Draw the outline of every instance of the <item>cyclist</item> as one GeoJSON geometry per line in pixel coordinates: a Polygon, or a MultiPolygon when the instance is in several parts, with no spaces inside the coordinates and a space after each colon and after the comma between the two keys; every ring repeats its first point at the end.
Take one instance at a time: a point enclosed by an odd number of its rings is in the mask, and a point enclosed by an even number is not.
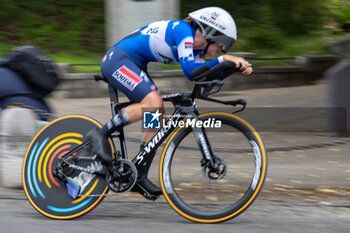
{"type": "MultiPolygon", "coordinates": [[[[242,58],[229,55],[223,55],[205,63],[205,55],[214,56],[220,51],[226,53],[237,39],[235,22],[229,13],[218,7],[207,7],[190,13],[186,19],[171,21],[156,21],[133,32],[117,43],[106,53],[101,62],[101,71],[113,86],[124,93],[129,99],[135,103],[123,109],[120,114],[116,116],[100,129],[93,129],[87,136],[91,143],[94,152],[106,163],[112,163],[112,157],[107,151],[107,137],[120,127],[141,119],[143,108],[155,110],[160,108],[163,113],[163,102],[157,88],[147,73],[147,62],[159,62],[171,64],[180,63],[183,70],[188,79],[192,81],[191,72],[204,65],[210,68],[224,61],[230,61],[236,64],[244,75],[250,75],[253,70],[250,63],[242,58]]],[[[153,184],[147,177],[148,170],[154,157],[155,153],[139,168],[137,183],[151,194],[156,195],[162,194],[161,189],[153,184]]],[[[141,149],[153,136],[155,132],[150,131],[145,133],[142,139],[141,149]]]]}

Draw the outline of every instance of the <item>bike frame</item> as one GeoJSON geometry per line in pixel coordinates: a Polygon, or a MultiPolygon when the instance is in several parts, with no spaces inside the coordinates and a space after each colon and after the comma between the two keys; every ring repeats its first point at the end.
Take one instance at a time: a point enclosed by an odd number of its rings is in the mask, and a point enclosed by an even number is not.
{"type": "MultiPolygon", "coordinates": [[[[234,63],[228,62],[224,62],[211,69],[207,67],[202,67],[192,72],[192,76],[196,82],[192,93],[179,93],[162,96],[163,101],[170,101],[174,105],[175,109],[172,115],[138,154],[134,157],[132,161],[137,169],[147,160],[151,153],[157,150],[157,149],[176,128],[175,124],[168,124],[170,123],[185,119],[184,116],[188,117],[197,121],[199,120],[198,116],[199,114],[194,99],[197,98],[213,102],[231,106],[242,105],[242,108],[232,113],[240,112],[244,110],[246,105],[245,101],[241,99],[230,101],[223,101],[207,97],[220,91],[223,85],[222,79],[224,79],[234,72],[240,69],[235,67],[234,63]]],[[[209,162],[209,167],[215,167],[214,161],[215,157],[204,128],[193,127],[193,132],[198,145],[205,161],[205,163],[209,162]]],[[[102,80],[108,83],[108,88],[110,97],[110,101],[112,116],[115,117],[125,107],[134,103],[135,102],[129,102],[119,103],[118,90],[111,85],[102,75],[95,75],[95,80],[98,81],[102,80]]],[[[90,143],[85,141],[82,145],[78,146],[61,158],[62,161],[71,168],[94,174],[106,174],[106,171],[100,171],[90,170],[79,166],[73,165],[66,161],[65,158],[66,158],[90,143]]],[[[114,155],[123,159],[128,159],[126,142],[123,127],[121,129],[115,132],[110,135],[112,138],[117,137],[119,138],[120,150],[120,154],[114,155]]]]}
{"type": "MultiPolygon", "coordinates": [[[[159,146],[164,142],[171,133],[175,130],[176,126],[170,122],[176,122],[184,119],[184,115],[196,121],[198,120],[198,113],[196,105],[192,94],[186,94],[178,93],[174,94],[166,95],[162,96],[163,101],[171,101],[175,108],[174,112],[171,116],[166,122],[157,132],[153,137],[138,154],[134,157],[132,161],[137,168],[146,161],[152,152],[156,151],[159,146]]],[[[205,132],[204,128],[198,128],[194,127],[193,130],[194,135],[202,153],[205,157],[206,160],[213,164],[213,152],[210,145],[205,132]]],[[[134,102],[119,103],[118,95],[118,91],[110,84],[108,84],[109,91],[111,103],[111,109],[113,117],[123,108],[133,103],[134,102]]],[[[120,145],[121,151],[121,155],[120,155],[122,159],[128,159],[126,147],[125,137],[124,132],[122,127],[120,130],[116,132],[111,135],[113,137],[118,137],[120,145]]]]}

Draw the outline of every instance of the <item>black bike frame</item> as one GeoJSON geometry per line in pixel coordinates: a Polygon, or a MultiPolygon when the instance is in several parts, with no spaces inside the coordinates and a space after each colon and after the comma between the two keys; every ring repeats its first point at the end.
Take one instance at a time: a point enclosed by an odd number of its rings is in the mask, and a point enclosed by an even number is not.
{"type": "MultiPolygon", "coordinates": [[[[211,69],[204,67],[192,72],[192,76],[196,82],[193,92],[191,94],[179,93],[162,96],[163,101],[171,101],[175,108],[175,110],[172,115],[140,152],[136,155],[132,161],[137,169],[147,160],[151,153],[155,151],[174,130],[178,126],[172,123],[177,122],[184,119],[186,117],[192,120],[198,121],[198,111],[194,99],[197,98],[226,105],[230,105],[234,107],[238,105],[244,106],[239,110],[238,110],[233,113],[243,111],[246,105],[245,101],[241,99],[230,101],[222,101],[207,97],[210,95],[219,92],[223,84],[222,80],[231,74],[235,71],[239,71],[239,68],[235,68],[234,63],[228,62],[223,62],[211,69]],[[219,87],[215,90],[213,89],[219,87]]],[[[192,130],[200,150],[202,152],[203,158],[213,166],[215,157],[204,128],[193,127],[192,130]]],[[[102,75],[95,75],[95,80],[97,81],[102,80],[108,83],[108,87],[110,98],[111,109],[113,118],[120,113],[121,109],[134,103],[132,102],[119,103],[118,92],[102,75]]],[[[110,137],[119,137],[120,149],[120,154],[114,155],[123,159],[128,159],[124,131],[122,127],[121,129],[111,134],[110,137]]],[[[62,161],[74,169],[83,170],[84,168],[70,164],[64,159],[85,146],[90,143],[85,141],[82,145],[78,146],[61,158],[62,161]]],[[[86,171],[86,172],[98,174],[104,174],[104,171],[86,171]]]]}
{"type": "MultiPolygon", "coordinates": [[[[144,149],[137,154],[132,161],[137,168],[147,160],[151,153],[157,150],[157,149],[175,129],[178,126],[173,122],[178,122],[182,120],[186,117],[196,121],[198,120],[198,113],[196,105],[191,94],[186,94],[179,93],[175,94],[166,95],[162,96],[163,101],[171,101],[175,108],[174,112],[171,116],[166,122],[157,132],[149,142],[145,145],[144,149]]],[[[194,127],[193,132],[200,149],[206,160],[212,164],[213,159],[213,152],[210,145],[205,132],[203,128],[198,128],[194,127]]],[[[111,109],[113,117],[123,108],[133,103],[134,102],[119,103],[118,98],[118,91],[110,84],[108,84],[109,91],[111,103],[111,109]]],[[[121,158],[128,159],[125,138],[123,128],[111,135],[113,137],[118,137],[120,145],[121,151],[121,158]]]]}
{"type": "MultiPolygon", "coordinates": [[[[178,93],[162,96],[163,101],[171,101],[175,107],[175,109],[172,115],[140,152],[136,155],[132,161],[137,169],[147,160],[151,153],[155,151],[177,127],[176,123],[184,119],[185,117],[195,121],[194,122],[198,121],[198,113],[196,105],[191,94],[178,93]]],[[[204,128],[193,127],[192,129],[200,150],[205,159],[210,165],[214,165],[214,155],[205,132],[204,128]]],[[[63,162],[71,168],[93,174],[105,175],[105,171],[100,171],[92,169],[87,169],[70,163],[65,159],[89,144],[89,142],[85,142],[78,146],[61,158],[62,163],[63,162]]],[[[111,103],[111,109],[113,117],[120,112],[121,109],[133,103],[131,102],[119,103],[117,92],[115,88],[108,84],[111,103]]],[[[112,138],[117,137],[119,138],[120,150],[121,148],[120,154],[114,155],[124,159],[128,159],[124,131],[122,127],[120,130],[116,131],[110,135],[112,138]]]]}

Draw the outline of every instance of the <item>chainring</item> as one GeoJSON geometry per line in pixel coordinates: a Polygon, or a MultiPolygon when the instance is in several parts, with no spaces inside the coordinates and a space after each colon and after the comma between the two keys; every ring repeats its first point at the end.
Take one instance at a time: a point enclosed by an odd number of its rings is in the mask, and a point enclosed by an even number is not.
{"type": "Polygon", "coordinates": [[[123,159],[119,159],[111,166],[106,178],[110,189],[115,192],[118,193],[123,193],[129,191],[135,184],[137,180],[137,170],[134,164],[131,162],[127,160],[123,159]]]}

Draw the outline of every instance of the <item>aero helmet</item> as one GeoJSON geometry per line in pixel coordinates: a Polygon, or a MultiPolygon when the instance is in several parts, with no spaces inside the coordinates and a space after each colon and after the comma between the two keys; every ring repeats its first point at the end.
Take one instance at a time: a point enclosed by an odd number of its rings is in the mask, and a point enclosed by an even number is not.
{"type": "Polygon", "coordinates": [[[237,34],[235,22],[229,13],[223,9],[218,7],[206,7],[193,12],[189,13],[189,15],[200,27],[203,34],[203,38],[207,39],[211,39],[215,41],[215,43],[224,45],[223,52],[227,52],[232,46],[237,39],[237,34]]]}

